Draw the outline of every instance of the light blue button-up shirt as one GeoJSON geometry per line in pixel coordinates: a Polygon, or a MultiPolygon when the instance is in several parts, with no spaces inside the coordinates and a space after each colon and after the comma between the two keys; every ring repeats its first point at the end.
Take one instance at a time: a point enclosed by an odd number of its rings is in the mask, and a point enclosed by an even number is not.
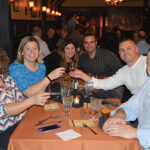
{"type": "Polygon", "coordinates": [[[141,89],[138,93],[131,97],[127,102],[123,104],[118,108],[110,113],[112,114],[110,115],[114,115],[116,111],[120,108],[123,108],[125,111],[127,116],[126,121],[133,121],[137,119],[138,117],[139,125],[138,123],[137,133],[137,137],[142,147],[146,150],[150,150],[150,77],[147,82],[141,89]]]}

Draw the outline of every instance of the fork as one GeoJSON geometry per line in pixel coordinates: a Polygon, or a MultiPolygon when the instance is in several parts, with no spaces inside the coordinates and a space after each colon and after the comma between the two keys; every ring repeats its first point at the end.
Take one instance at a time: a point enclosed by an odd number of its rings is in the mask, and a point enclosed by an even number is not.
{"type": "Polygon", "coordinates": [[[89,127],[88,126],[86,123],[82,123],[83,127],[87,128],[91,131],[96,135],[97,135],[97,133],[89,127]]]}

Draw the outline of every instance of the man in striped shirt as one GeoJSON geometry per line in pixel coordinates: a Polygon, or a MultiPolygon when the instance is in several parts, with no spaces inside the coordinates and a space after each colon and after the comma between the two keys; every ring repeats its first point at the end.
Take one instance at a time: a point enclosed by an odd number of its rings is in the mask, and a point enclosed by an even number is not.
{"type": "MultiPolygon", "coordinates": [[[[121,69],[122,65],[122,64],[118,58],[115,54],[105,49],[101,48],[97,48],[97,40],[94,34],[89,33],[84,36],[83,44],[85,51],[79,58],[78,68],[87,73],[94,76],[103,77],[107,77],[111,76],[117,72],[120,67],[121,69]]],[[[102,94],[103,92],[104,97],[103,96],[100,98],[106,98],[111,96],[114,97],[121,98],[122,96],[122,89],[117,89],[117,91],[107,91],[107,92],[103,90],[100,91],[102,96],[102,94]]]]}
{"type": "Polygon", "coordinates": [[[95,75],[100,76],[104,76],[106,77],[111,76],[118,71],[118,69],[122,67],[122,64],[118,58],[115,54],[105,49],[101,48],[97,48],[97,40],[94,34],[89,33],[85,35],[84,38],[83,44],[85,51],[79,58],[78,68],[83,70],[85,72],[91,74],[95,76],[95,75]]]}

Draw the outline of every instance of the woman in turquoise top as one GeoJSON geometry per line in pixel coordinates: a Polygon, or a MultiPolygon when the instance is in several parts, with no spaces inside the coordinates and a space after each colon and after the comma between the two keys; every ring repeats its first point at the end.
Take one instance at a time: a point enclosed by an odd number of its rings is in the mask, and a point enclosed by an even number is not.
{"type": "Polygon", "coordinates": [[[29,97],[44,88],[53,80],[61,76],[65,73],[65,69],[62,67],[58,68],[51,72],[45,77],[46,71],[45,65],[43,64],[42,55],[39,46],[39,44],[35,38],[31,36],[27,36],[23,38],[20,44],[18,49],[17,60],[9,66],[9,70],[10,76],[12,76],[18,87],[25,97],[29,97]]]}

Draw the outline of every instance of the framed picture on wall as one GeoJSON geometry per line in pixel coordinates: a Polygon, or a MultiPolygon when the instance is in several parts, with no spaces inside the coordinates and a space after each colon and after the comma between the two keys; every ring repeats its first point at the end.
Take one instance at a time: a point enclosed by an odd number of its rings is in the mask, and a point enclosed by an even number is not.
{"type": "Polygon", "coordinates": [[[19,0],[14,0],[13,5],[13,10],[15,11],[19,11],[19,0]]]}

